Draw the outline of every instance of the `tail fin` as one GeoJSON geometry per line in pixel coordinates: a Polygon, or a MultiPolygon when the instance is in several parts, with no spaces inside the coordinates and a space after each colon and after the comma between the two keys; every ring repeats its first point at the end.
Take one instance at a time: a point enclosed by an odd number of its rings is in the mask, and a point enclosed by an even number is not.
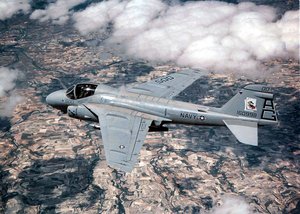
{"type": "Polygon", "coordinates": [[[275,110],[273,99],[272,89],[263,85],[247,85],[241,90],[221,108],[221,112],[224,113],[236,116],[246,117],[249,118],[256,119],[259,125],[262,125],[272,123],[277,123],[277,116],[275,110]]]}
{"type": "Polygon", "coordinates": [[[257,125],[273,124],[277,122],[277,117],[274,106],[273,99],[272,89],[263,85],[248,85],[241,90],[220,109],[222,113],[223,113],[239,117],[241,117],[241,120],[223,120],[226,125],[241,143],[252,145],[257,145],[257,125]]]}

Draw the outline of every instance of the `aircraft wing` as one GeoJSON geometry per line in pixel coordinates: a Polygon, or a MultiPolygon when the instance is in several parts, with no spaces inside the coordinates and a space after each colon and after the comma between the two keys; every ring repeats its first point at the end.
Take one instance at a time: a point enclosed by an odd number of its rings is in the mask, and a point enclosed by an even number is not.
{"type": "Polygon", "coordinates": [[[186,88],[190,85],[196,80],[205,75],[207,75],[210,73],[207,71],[197,71],[189,69],[179,72],[170,74],[166,76],[160,77],[144,83],[134,85],[127,88],[127,91],[139,94],[149,95],[158,97],[163,98],[171,99],[177,95],[186,88]]]}
{"type": "Polygon", "coordinates": [[[121,108],[97,104],[87,104],[85,107],[98,116],[100,123],[102,138],[107,164],[113,168],[128,172],[132,171],[137,160],[142,146],[152,121],[151,115],[146,115],[140,112],[135,111],[121,108]]]}

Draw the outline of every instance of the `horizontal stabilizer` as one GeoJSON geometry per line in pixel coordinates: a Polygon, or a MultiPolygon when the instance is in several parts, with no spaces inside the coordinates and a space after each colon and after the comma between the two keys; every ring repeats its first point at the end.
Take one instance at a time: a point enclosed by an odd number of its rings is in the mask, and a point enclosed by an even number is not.
{"type": "Polygon", "coordinates": [[[257,122],[253,122],[238,120],[224,120],[224,122],[226,125],[235,136],[239,142],[250,145],[257,146],[258,144],[258,137],[257,126],[257,122]]]}

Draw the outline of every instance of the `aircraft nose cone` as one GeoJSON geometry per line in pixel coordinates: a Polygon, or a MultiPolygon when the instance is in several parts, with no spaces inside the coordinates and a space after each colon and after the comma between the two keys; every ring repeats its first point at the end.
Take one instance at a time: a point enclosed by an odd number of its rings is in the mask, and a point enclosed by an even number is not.
{"type": "Polygon", "coordinates": [[[54,96],[52,92],[51,94],[49,94],[46,98],[46,103],[50,105],[52,105],[54,100],[54,96]]]}
{"type": "Polygon", "coordinates": [[[64,94],[64,90],[59,90],[61,91],[57,91],[50,94],[46,97],[46,103],[52,106],[57,106],[62,105],[63,100],[65,92],[64,94]]]}

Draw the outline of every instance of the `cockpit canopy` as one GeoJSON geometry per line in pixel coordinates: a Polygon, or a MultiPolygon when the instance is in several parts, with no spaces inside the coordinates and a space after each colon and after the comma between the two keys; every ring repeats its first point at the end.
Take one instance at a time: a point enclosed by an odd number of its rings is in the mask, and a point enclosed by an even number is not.
{"type": "Polygon", "coordinates": [[[71,86],[66,92],[66,96],[71,99],[79,99],[84,98],[90,96],[94,94],[97,87],[97,85],[95,84],[86,83],[82,84],[78,84],[74,86],[71,86]]]}

